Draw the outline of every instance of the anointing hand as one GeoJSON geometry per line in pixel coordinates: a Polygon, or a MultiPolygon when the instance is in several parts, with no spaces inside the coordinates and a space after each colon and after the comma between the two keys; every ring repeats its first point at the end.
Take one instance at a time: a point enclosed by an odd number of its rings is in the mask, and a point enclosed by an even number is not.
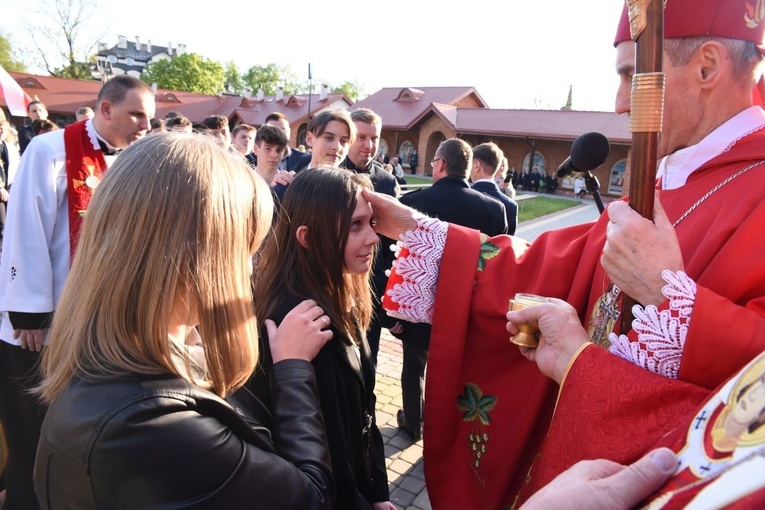
{"type": "Polygon", "coordinates": [[[663,269],[676,272],[684,269],[682,255],[675,230],[668,218],[657,196],[655,201],[653,222],[642,217],[623,201],[612,202],[607,210],[610,220],[607,229],[607,238],[601,258],[601,263],[612,281],[625,293],[642,305],[660,305],[665,299],[661,291],[665,283],[661,276],[663,269]]]}
{"type": "Polygon", "coordinates": [[[364,189],[362,192],[365,199],[370,202],[374,213],[375,226],[374,228],[376,232],[395,240],[399,240],[401,235],[407,231],[415,229],[417,224],[414,218],[414,210],[402,204],[397,200],[389,196],[364,189]]]}

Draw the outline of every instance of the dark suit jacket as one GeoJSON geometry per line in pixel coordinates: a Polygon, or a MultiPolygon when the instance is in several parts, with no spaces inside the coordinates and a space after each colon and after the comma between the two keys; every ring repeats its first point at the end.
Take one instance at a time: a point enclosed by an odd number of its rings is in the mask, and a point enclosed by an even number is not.
{"type": "MultiPolygon", "coordinates": [[[[292,148],[288,148],[288,153],[280,162],[278,166],[279,170],[295,171],[301,168],[299,165],[303,158],[308,153],[292,148]]],[[[248,162],[253,168],[257,166],[257,156],[253,153],[247,155],[248,162]]],[[[308,161],[310,161],[310,155],[308,155],[308,161]]]]}
{"type": "Polygon", "coordinates": [[[279,167],[280,171],[282,169],[292,171],[296,171],[299,167],[299,163],[301,159],[306,153],[302,151],[293,148],[289,148],[289,152],[287,156],[280,162],[279,167]]]}
{"type": "Polygon", "coordinates": [[[473,184],[472,189],[476,190],[500,201],[504,204],[508,226],[507,234],[514,235],[517,226],[518,208],[518,204],[502,192],[494,182],[485,181],[481,181],[473,184]]]}
{"type": "Polygon", "coordinates": [[[467,181],[456,177],[447,176],[434,183],[431,187],[408,193],[401,197],[401,202],[427,215],[445,221],[478,230],[490,236],[502,234],[507,232],[507,224],[504,205],[478,191],[471,189],[467,181]]]}
{"type": "MultiPolygon", "coordinates": [[[[478,230],[490,236],[506,233],[507,225],[504,204],[471,188],[466,180],[455,177],[442,177],[429,188],[408,193],[401,197],[401,202],[429,216],[478,230]]],[[[402,321],[404,329],[399,336],[402,340],[422,349],[428,349],[431,327],[427,324],[417,324],[402,321]]]]}

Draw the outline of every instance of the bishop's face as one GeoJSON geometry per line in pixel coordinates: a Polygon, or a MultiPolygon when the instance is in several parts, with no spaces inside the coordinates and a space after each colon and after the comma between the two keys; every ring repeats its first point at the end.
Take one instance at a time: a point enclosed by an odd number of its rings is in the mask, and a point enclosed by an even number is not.
{"type": "MultiPolygon", "coordinates": [[[[663,121],[658,146],[658,157],[662,157],[681,149],[697,143],[707,134],[700,122],[703,114],[703,109],[698,99],[701,92],[698,81],[693,78],[698,66],[695,58],[691,58],[689,64],[674,66],[665,51],[663,69],[665,76],[665,95],[663,121]]],[[[617,46],[616,70],[620,80],[616,98],[615,111],[619,114],[630,114],[631,110],[630,100],[632,81],[635,70],[635,43],[631,41],[624,41],[617,46]]]]}

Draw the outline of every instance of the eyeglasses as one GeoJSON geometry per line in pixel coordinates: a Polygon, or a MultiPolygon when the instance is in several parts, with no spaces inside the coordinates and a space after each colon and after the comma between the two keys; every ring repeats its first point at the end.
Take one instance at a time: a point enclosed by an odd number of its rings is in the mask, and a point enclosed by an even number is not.
{"type": "Polygon", "coordinates": [[[431,168],[432,167],[434,167],[436,162],[439,161],[443,161],[443,158],[436,158],[430,161],[431,168]]]}

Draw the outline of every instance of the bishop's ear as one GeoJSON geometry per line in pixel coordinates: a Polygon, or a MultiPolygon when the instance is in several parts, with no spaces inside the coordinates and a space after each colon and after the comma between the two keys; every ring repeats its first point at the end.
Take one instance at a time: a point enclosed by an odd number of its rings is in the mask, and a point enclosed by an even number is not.
{"type": "Polygon", "coordinates": [[[309,247],[308,236],[308,230],[307,226],[303,225],[298,227],[295,233],[296,238],[300,245],[306,249],[310,248],[309,247]]]}

